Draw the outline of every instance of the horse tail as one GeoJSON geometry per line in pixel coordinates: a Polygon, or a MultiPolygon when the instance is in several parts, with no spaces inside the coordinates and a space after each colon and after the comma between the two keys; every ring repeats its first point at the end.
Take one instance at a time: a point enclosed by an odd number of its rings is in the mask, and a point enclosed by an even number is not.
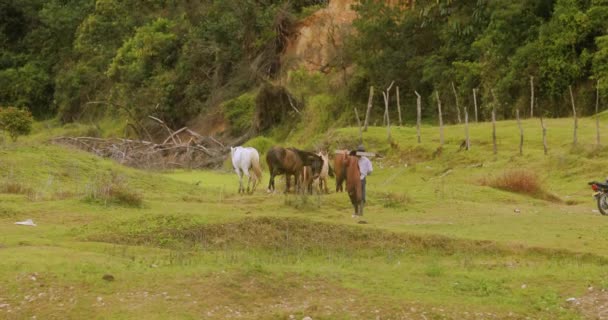
{"type": "Polygon", "coordinates": [[[258,157],[256,153],[256,156],[252,157],[252,162],[251,160],[252,168],[252,169],[257,181],[261,181],[262,176],[262,172],[259,160],[259,155],[258,157]]]}

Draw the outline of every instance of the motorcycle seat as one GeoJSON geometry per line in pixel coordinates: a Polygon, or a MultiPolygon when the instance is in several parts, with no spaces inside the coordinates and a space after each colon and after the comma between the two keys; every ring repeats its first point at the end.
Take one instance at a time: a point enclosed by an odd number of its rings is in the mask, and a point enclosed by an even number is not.
{"type": "Polygon", "coordinates": [[[600,188],[603,189],[608,189],[608,183],[601,183],[594,181],[590,182],[587,184],[591,185],[595,184],[596,185],[600,188]]]}

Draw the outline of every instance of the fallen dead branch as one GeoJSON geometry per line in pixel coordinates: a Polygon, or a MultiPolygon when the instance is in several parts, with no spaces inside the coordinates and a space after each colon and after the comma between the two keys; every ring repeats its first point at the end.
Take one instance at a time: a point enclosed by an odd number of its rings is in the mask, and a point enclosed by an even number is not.
{"type": "Polygon", "coordinates": [[[53,143],[68,145],[93,153],[101,157],[112,159],[122,164],[133,167],[147,169],[190,168],[216,168],[222,165],[230,149],[213,137],[201,135],[186,127],[173,131],[161,123],[170,135],[161,143],[150,142],[152,141],[112,138],[105,139],[93,137],[59,137],[52,139],[53,143]],[[191,136],[185,143],[182,139],[187,135],[191,136]]]}

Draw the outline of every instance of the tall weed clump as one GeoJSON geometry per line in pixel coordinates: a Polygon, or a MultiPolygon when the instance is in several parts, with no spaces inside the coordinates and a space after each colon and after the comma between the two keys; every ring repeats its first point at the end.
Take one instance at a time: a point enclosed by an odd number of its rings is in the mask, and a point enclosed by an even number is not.
{"type": "Polygon", "coordinates": [[[481,179],[480,184],[498,189],[522,194],[551,201],[559,201],[558,197],[546,191],[540,178],[536,173],[530,170],[522,169],[515,169],[506,171],[499,175],[481,179]]]}
{"type": "Polygon", "coordinates": [[[113,171],[108,175],[102,175],[98,177],[90,184],[86,186],[86,190],[84,200],[86,202],[103,204],[105,206],[116,205],[128,207],[142,207],[143,203],[143,196],[138,192],[131,189],[128,185],[124,176],[113,171]]]}

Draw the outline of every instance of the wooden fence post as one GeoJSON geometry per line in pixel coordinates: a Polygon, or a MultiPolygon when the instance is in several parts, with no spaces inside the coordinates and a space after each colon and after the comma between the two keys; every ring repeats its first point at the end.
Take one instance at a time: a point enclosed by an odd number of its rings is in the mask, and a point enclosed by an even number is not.
{"type": "Polygon", "coordinates": [[[361,121],[356,107],[354,107],[355,115],[356,117],[359,130],[359,135],[360,145],[362,142],[362,130],[361,121]]]}
{"type": "Polygon", "coordinates": [[[496,114],[495,109],[493,106],[492,115],[492,130],[493,148],[493,152],[496,156],[497,153],[497,149],[496,126],[496,114]]]}
{"type": "Polygon", "coordinates": [[[417,97],[417,140],[420,145],[421,142],[421,135],[420,131],[421,121],[421,97],[417,91],[415,91],[415,93],[417,97]]]}
{"type": "Polygon", "coordinates": [[[474,102],[474,106],[475,110],[474,109],[475,115],[475,122],[478,123],[478,111],[477,100],[476,93],[477,89],[474,88],[473,91],[474,102]]]}
{"type": "Polygon", "coordinates": [[[492,116],[492,132],[493,148],[493,152],[496,156],[497,152],[497,147],[496,126],[496,105],[498,104],[498,100],[495,95],[494,91],[492,88],[491,93],[494,99],[494,105],[493,103],[491,118],[492,116]]]}
{"type": "Polygon", "coordinates": [[[470,150],[470,144],[469,129],[468,112],[467,107],[464,107],[465,123],[465,146],[467,151],[470,150]]]}
{"type": "Polygon", "coordinates": [[[370,91],[368,101],[367,109],[365,118],[363,131],[367,132],[370,114],[370,113],[372,106],[373,99],[374,93],[374,87],[372,86],[370,86],[370,91]]]}
{"type": "Polygon", "coordinates": [[[524,134],[523,129],[520,118],[519,109],[517,109],[516,112],[516,117],[519,130],[520,134],[520,138],[519,153],[520,155],[524,155],[523,154],[524,134]]]}
{"type": "Polygon", "coordinates": [[[382,92],[384,98],[385,106],[385,115],[387,130],[387,138],[390,142],[391,137],[390,128],[390,119],[388,109],[389,102],[388,89],[387,92],[382,92]]]}
{"type": "Polygon", "coordinates": [[[530,117],[533,118],[534,112],[534,100],[535,102],[534,93],[534,77],[530,75],[531,96],[530,107],[530,117]]]}
{"type": "Polygon", "coordinates": [[[573,146],[577,146],[577,132],[578,124],[576,110],[572,89],[571,85],[570,84],[569,89],[571,100],[573,113],[574,121],[573,140],[573,146]]]}
{"type": "Polygon", "coordinates": [[[453,80],[451,83],[453,91],[455,97],[455,101],[457,112],[458,122],[459,124],[462,123],[461,118],[461,114],[459,106],[458,96],[455,87],[453,80]]]}
{"type": "Polygon", "coordinates": [[[386,90],[386,96],[384,97],[385,101],[385,111],[384,115],[383,124],[387,124],[389,120],[389,116],[388,103],[390,100],[390,91],[393,85],[394,85],[394,81],[392,81],[388,88],[386,90]]]}
{"type": "Polygon", "coordinates": [[[599,114],[599,90],[600,80],[597,81],[596,94],[596,105],[595,109],[596,123],[596,143],[599,148],[600,144],[600,133],[599,114]]]}
{"type": "Polygon", "coordinates": [[[443,124],[442,116],[441,103],[438,91],[436,91],[436,95],[438,106],[439,123],[440,131],[440,146],[442,147],[444,143],[444,139],[443,124]]]}
{"type": "Polygon", "coordinates": [[[543,121],[542,112],[540,115],[540,120],[542,131],[542,136],[544,152],[544,155],[547,155],[548,153],[547,143],[546,138],[546,128],[543,121]]]}
{"type": "Polygon", "coordinates": [[[538,101],[539,100],[535,99],[535,103],[536,109],[537,109],[540,116],[540,121],[542,132],[542,137],[544,153],[545,157],[548,153],[548,149],[546,137],[546,132],[547,130],[544,123],[542,115],[542,111],[538,106],[538,101]]]}
{"type": "Polygon", "coordinates": [[[397,105],[398,113],[399,125],[401,128],[402,124],[402,118],[400,104],[400,99],[399,88],[397,85],[396,90],[397,105]]]}

